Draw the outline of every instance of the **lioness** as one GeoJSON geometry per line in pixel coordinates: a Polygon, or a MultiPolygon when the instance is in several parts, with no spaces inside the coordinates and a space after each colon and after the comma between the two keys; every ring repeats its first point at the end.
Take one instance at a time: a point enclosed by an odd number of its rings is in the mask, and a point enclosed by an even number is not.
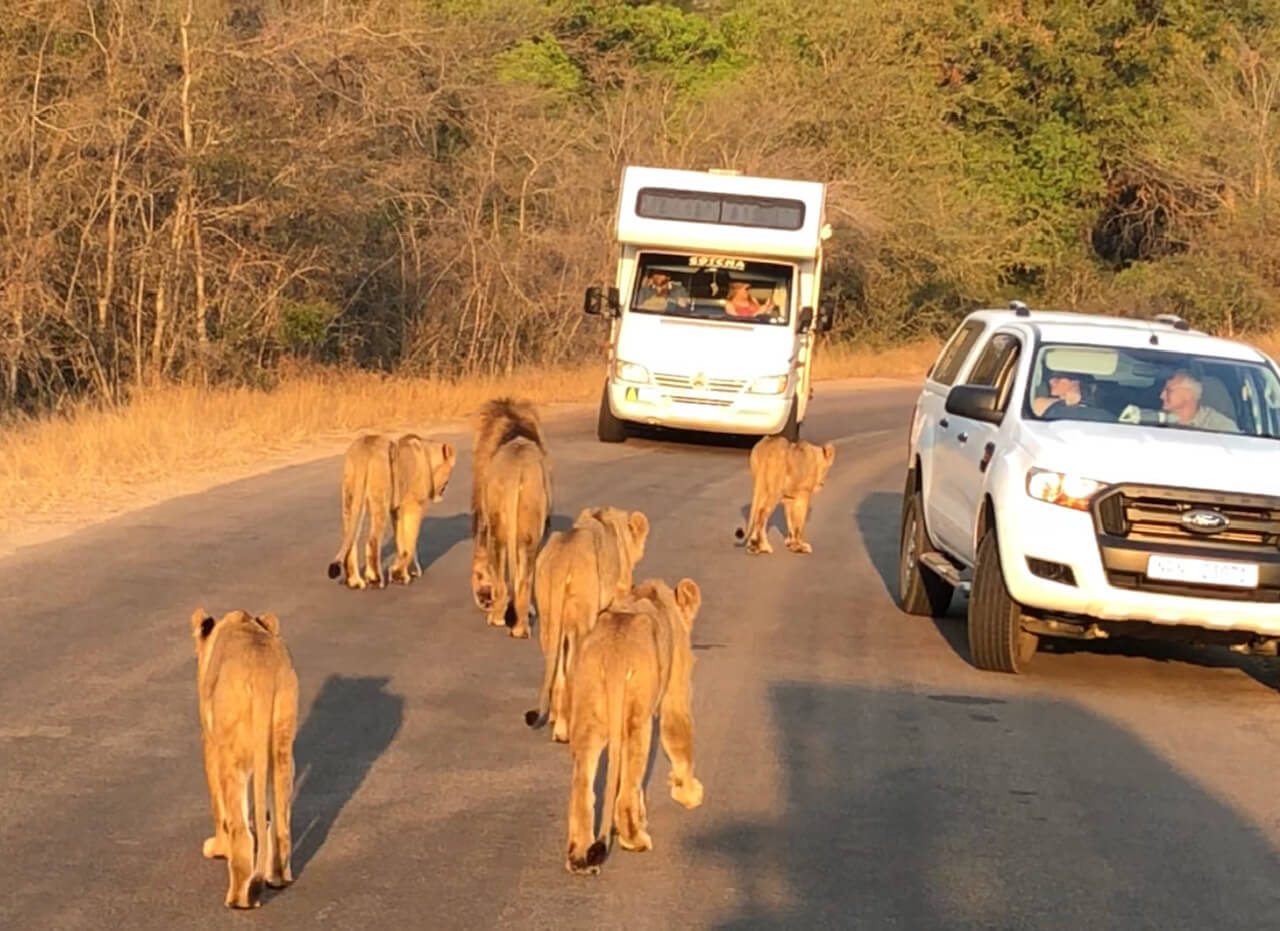
{"type": "Polygon", "coordinates": [[[559,743],[568,741],[568,724],[563,703],[564,682],[580,639],[594,626],[598,614],[610,606],[617,595],[626,596],[632,587],[634,567],[643,557],[650,524],[644,512],[599,507],[583,509],[571,529],[550,534],[537,558],[535,570],[535,598],[539,614],[539,639],[544,658],[544,672],[537,708],[527,711],[524,718],[530,727],[540,726],[549,717],[554,722],[553,739],[559,743]]]}
{"type": "Polygon", "coordinates": [[[768,521],[781,497],[784,507],[787,529],[786,545],[793,553],[810,554],[813,548],[803,537],[812,495],[822,488],[835,456],[835,446],[829,442],[819,446],[803,441],[791,442],[781,435],[763,437],[751,450],[749,461],[753,482],[753,495],[745,535],[742,527],[736,528],[735,535],[741,541],[745,536],[749,553],[773,553],[767,538],[768,521]]]}
{"type": "Polygon", "coordinates": [[[486,471],[479,522],[478,544],[483,544],[483,558],[477,553],[473,557],[473,589],[477,604],[487,611],[489,624],[497,626],[505,625],[507,614],[513,614],[510,634],[513,638],[529,637],[529,616],[536,556],[549,522],[551,496],[550,479],[544,452],[533,441],[520,437],[503,444],[495,453],[486,471]]]}
{"type": "Polygon", "coordinates": [[[357,438],[346,452],[341,489],[343,532],[342,544],[328,568],[329,578],[336,579],[346,571],[346,586],[360,590],[371,584],[384,588],[388,580],[381,563],[381,544],[391,523],[398,555],[389,573],[389,579],[406,583],[422,574],[417,558],[417,542],[421,521],[429,502],[441,500],[456,461],[456,450],[450,442],[426,440],[415,434],[406,434],[393,443],[389,437],[368,433],[357,438]],[[357,540],[367,511],[370,523],[365,540],[365,570],[360,574],[357,540]]]}
{"type": "Polygon", "coordinates": [[[390,571],[391,580],[407,583],[422,574],[417,555],[418,536],[422,519],[429,503],[441,501],[450,480],[456,460],[456,450],[450,442],[425,439],[410,432],[399,438],[393,450],[392,467],[393,488],[391,514],[395,529],[397,558],[390,571]]]}
{"type": "Polygon", "coordinates": [[[653,715],[660,715],[660,741],[671,765],[668,781],[671,798],[690,810],[703,802],[704,788],[693,772],[692,670],[695,661],[691,647],[691,629],[702,600],[699,586],[686,577],[673,590],[661,579],[648,579],[634,586],[631,594],[600,615],[594,628],[582,640],[567,683],[572,771],[566,870],[576,874],[596,874],[606,856],[616,820],[619,843],[629,851],[652,850],[643,783],[651,743],[653,715]],[[608,747],[602,828],[593,838],[594,784],[601,750],[608,747]]]}
{"type": "Polygon", "coordinates": [[[256,893],[262,880],[276,889],[292,882],[290,818],[294,772],[293,743],[296,735],[298,682],[289,651],[280,634],[279,619],[272,613],[255,616],[237,609],[217,620],[198,607],[190,617],[197,658],[197,688],[205,770],[210,796],[215,833],[202,844],[204,857],[228,859],[228,887],[224,903],[229,907],[244,908],[259,906],[256,893]],[[254,829],[250,834],[248,788],[252,773],[254,829]],[[270,809],[271,831],[266,823],[270,809]]]}

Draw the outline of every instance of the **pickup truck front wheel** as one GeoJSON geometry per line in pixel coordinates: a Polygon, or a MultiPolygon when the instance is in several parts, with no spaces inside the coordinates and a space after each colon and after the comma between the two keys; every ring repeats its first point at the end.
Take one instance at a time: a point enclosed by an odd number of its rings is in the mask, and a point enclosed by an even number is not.
{"type": "Polygon", "coordinates": [[[903,511],[900,533],[900,546],[898,572],[898,599],[900,608],[909,615],[927,617],[941,617],[948,611],[953,594],[953,586],[919,561],[920,557],[930,549],[923,518],[922,499],[919,491],[912,491],[903,511]]]}
{"type": "Polygon", "coordinates": [[[1037,649],[1038,637],[1021,627],[1021,606],[1011,598],[1005,585],[994,529],[988,529],[979,545],[969,600],[967,630],[971,658],[977,669],[1018,674],[1024,670],[1037,649]]]}

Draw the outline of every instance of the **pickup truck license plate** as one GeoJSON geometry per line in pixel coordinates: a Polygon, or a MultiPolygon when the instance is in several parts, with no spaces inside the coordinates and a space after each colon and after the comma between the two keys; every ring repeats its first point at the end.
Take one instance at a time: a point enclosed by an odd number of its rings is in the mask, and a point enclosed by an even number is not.
{"type": "Polygon", "coordinates": [[[1229,586],[1243,588],[1256,588],[1258,584],[1258,568],[1257,564],[1236,563],[1159,555],[1150,555],[1146,574],[1152,579],[1207,585],[1229,586]]]}

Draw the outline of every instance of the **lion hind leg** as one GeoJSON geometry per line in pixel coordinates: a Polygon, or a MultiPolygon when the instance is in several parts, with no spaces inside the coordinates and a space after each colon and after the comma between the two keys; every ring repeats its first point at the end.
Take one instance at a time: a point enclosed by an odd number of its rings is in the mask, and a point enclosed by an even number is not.
{"type": "Polygon", "coordinates": [[[636,705],[631,708],[626,716],[623,740],[625,746],[621,771],[621,783],[617,800],[615,818],[620,846],[629,851],[642,852],[652,850],[653,842],[647,830],[647,819],[643,796],[643,780],[652,741],[652,716],[644,713],[644,709],[636,705]]]}
{"type": "Polygon", "coordinates": [[[248,825],[248,807],[249,771],[238,766],[225,767],[220,773],[220,785],[223,809],[227,819],[228,851],[228,887],[225,899],[226,906],[233,908],[250,908],[256,905],[253,894],[254,840],[248,825]]]}

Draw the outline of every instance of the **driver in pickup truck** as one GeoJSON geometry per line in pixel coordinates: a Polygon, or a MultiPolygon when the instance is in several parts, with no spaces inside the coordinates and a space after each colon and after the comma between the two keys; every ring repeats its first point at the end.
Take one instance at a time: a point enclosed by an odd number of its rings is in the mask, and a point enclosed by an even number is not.
{"type": "Polygon", "coordinates": [[[1163,410],[1182,425],[1218,431],[1237,432],[1238,427],[1232,418],[1202,403],[1204,388],[1202,382],[1186,370],[1178,370],[1168,378],[1160,395],[1163,410]]]}
{"type": "Polygon", "coordinates": [[[1115,416],[1093,403],[1095,388],[1090,377],[1074,373],[1049,371],[1048,378],[1049,396],[1034,398],[1031,403],[1033,412],[1042,419],[1049,420],[1064,419],[1102,421],[1115,421],[1115,416]]]}

